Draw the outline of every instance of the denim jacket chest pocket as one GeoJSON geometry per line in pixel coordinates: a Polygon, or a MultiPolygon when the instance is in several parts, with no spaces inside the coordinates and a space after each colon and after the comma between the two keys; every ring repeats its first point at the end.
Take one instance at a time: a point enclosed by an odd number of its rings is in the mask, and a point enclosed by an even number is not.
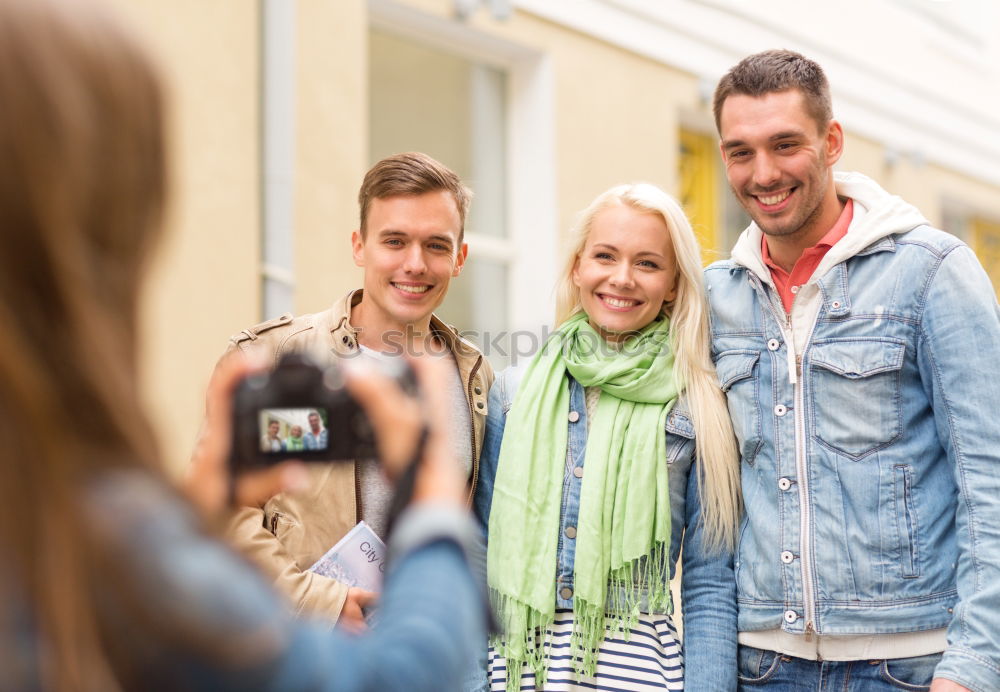
{"type": "Polygon", "coordinates": [[[747,349],[726,350],[717,355],[715,361],[716,370],[721,389],[726,396],[731,417],[738,442],[742,459],[752,466],[762,443],[758,362],[761,354],[757,351],[747,349]]]}
{"type": "Polygon", "coordinates": [[[815,340],[809,348],[807,361],[810,410],[809,414],[813,435],[818,442],[830,449],[857,461],[893,443],[900,438],[902,432],[901,387],[900,381],[905,352],[905,342],[896,338],[863,338],[815,340]]]}

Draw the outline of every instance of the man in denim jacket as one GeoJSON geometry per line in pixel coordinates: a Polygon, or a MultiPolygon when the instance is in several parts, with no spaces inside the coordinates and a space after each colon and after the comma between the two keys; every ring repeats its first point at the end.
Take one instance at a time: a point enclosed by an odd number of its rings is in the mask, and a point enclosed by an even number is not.
{"type": "Polygon", "coordinates": [[[737,241],[731,260],[715,263],[705,271],[712,308],[713,357],[728,400],[742,454],[742,485],[747,509],[735,558],[738,597],[741,688],[875,690],[879,689],[1000,691],[1000,427],[990,409],[1000,400],[1000,387],[991,372],[1000,362],[1000,311],[990,282],[971,250],[955,237],[930,227],[918,210],[858,173],[832,173],[845,143],[842,128],[832,117],[828,84],[819,65],[794,52],[770,51],[747,57],[722,78],[715,93],[714,110],[729,184],[754,221],[737,241]]]}

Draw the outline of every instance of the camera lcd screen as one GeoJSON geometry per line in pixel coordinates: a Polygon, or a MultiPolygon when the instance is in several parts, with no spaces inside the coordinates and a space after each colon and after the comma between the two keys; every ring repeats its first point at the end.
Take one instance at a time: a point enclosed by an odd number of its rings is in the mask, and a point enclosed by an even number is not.
{"type": "Polygon", "coordinates": [[[258,417],[259,436],[261,452],[270,454],[304,452],[320,452],[328,449],[328,439],[327,412],[324,407],[313,408],[272,408],[260,409],[258,417]]]}

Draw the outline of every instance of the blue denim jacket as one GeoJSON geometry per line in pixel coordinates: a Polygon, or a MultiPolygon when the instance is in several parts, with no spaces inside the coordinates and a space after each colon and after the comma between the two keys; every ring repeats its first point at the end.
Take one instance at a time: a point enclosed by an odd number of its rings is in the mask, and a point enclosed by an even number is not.
{"type": "MultiPolygon", "coordinates": [[[[695,450],[694,431],[682,397],[668,415],[665,430],[672,519],[671,572],[673,576],[683,541],[682,597],[684,621],[685,689],[689,692],[723,692],[736,689],[736,610],[731,554],[708,553],[705,546],[700,516],[698,477],[693,464],[695,450]]],[[[575,541],[565,539],[565,528],[576,525],[578,519],[587,433],[587,417],[584,388],[570,376],[570,408],[567,412],[568,438],[555,575],[557,608],[572,608],[573,573],[575,541]]],[[[474,500],[474,510],[485,531],[488,526],[495,478],[507,414],[513,403],[523,369],[514,367],[502,372],[490,389],[486,432],[480,464],[480,477],[474,500]]]]}
{"type": "Polygon", "coordinates": [[[790,633],[861,634],[908,632],[947,627],[948,648],[936,672],[976,690],[1000,690],[1000,425],[990,409],[1000,400],[1000,386],[993,370],[1000,361],[1000,314],[992,286],[972,252],[956,238],[923,225],[915,210],[859,175],[838,176],[838,193],[852,197],[864,218],[844,238],[859,249],[838,260],[838,243],[810,281],[819,306],[801,347],[792,351],[797,329],[785,314],[765,268],[753,258],[752,247],[760,245],[760,231],[750,227],[734,251],[735,261],[716,262],[705,271],[712,311],[713,355],[722,389],[726,392],[742,454],[742,484],[747,514],[741,526],[735,566],[741,632],[781,627],[790,633]]]}

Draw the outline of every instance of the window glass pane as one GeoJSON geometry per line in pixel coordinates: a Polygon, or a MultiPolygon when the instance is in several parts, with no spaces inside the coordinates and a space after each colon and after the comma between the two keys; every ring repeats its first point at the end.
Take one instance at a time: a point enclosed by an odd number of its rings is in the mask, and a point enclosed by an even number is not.
{"type": "Polygon", "coordinates": [[[477,259],[470,255],[461,275],[453,280],[447,297],[437,313],[446,323],[453,324],[474,343],[481,347],[495,368],[499,370],[510,363],[510,337],[504,331],[507,325],[508,295],[506,288],[508,280],[508,269],[505,262],[482,258],[477,259]]]}
{"type": "Polygon", "coordinates": [[[370,77],[370,165],[390,154],[406,151],[423,151],[453,169],[474,192],[475,196],[466,225],[466,232],[503,237],[506,233],[506,74],[502,71],[406,38],[372,29],[369,43],[370,77]]]}

